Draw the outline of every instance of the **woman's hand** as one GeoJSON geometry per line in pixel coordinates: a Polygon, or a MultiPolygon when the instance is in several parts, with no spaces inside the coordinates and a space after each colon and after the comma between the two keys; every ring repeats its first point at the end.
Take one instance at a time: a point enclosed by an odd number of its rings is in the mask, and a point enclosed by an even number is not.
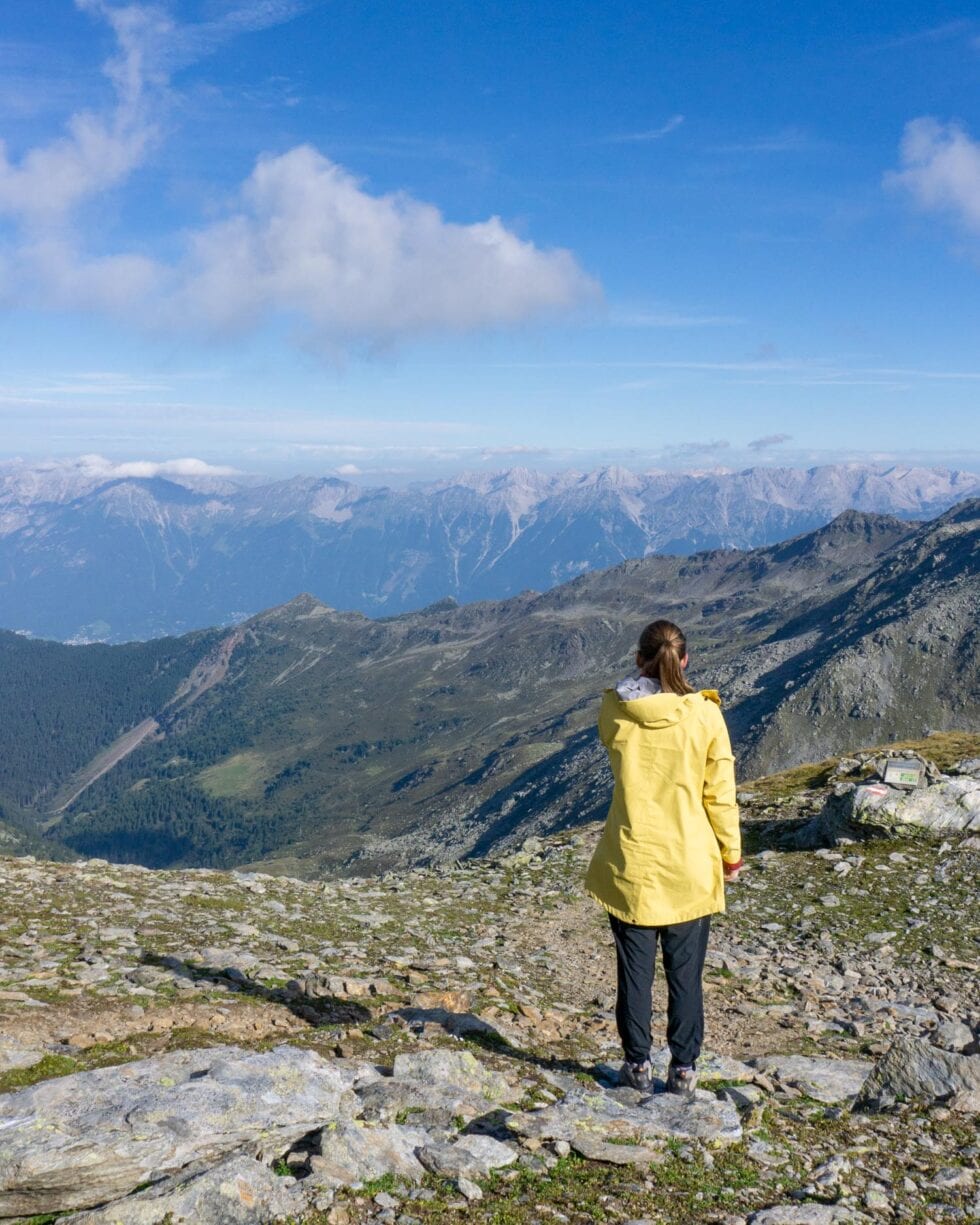
{"type": "Polygon", "coordinates": [[[725,883],[732,883],[737,881],[744,862],[740,859],[738,862],[733,864],[723,863],[723,871],[725,883]]]}

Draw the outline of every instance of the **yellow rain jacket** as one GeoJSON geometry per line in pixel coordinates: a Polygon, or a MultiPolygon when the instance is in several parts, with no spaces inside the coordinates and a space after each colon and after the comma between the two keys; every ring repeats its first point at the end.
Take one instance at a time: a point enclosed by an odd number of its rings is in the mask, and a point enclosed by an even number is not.
{"type": "Polygon", "coordinates": [[[735,864],[741,860],[739,817],[735,796],[734,760],[718,694],[710,689],[685,695],[662,692],[624,702],[613,689],[605,691],[599,718],[599,735],[607,749],[614,778],[614,792],[605,827],[586,874],[586,891],[609,912],[627,923],[648,926],[675,924],[725,910],[723,863],[735,864]]]}

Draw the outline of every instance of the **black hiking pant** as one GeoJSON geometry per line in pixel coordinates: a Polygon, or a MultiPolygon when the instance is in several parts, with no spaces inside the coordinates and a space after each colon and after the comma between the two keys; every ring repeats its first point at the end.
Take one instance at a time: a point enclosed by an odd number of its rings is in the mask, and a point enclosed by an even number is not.
{"type": "Polygon", "coordinates": [[[693,1067],[701,1049],[704,1026],[702,977],[710,925],[710,916],[664,926],[641,926],[630,924],[609,915],[617,956],[617,986],[616,1021],[626,1060],[638,1064],[650,1059],[652,992],[658,938],[660,942],[668,993],[667,1040],[674,1063],[693,1067]]]}

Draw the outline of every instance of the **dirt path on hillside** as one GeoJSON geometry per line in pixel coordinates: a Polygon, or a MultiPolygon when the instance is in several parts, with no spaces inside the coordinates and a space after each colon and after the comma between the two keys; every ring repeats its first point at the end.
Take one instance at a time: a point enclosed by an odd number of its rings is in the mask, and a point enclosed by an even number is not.
{"type": "Polygon", "coordinates": [[[42,828],[49,828],[56,824],[66,809],[96,781],[132,752],[148,738],[161,730],[156,718],[151,717],[144,720],[121,736],[72,778],[67,798],[57,803],[52,811],[52,818],[42,824],[42,828]]]}

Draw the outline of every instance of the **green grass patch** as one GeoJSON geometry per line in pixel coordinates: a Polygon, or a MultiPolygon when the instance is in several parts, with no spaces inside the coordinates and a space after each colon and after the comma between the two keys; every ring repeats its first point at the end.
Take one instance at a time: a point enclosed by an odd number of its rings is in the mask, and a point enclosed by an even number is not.
{"type": "MultiPolygon", "coordinates": [[[[966,731],[935,732],[927,737],[856,749],[851,752],[891,755],[901,750],[914,751],[931,760],[943,771],[962,760],[980,755],[980,734],[966,731]]],[[[805,763],[787,770],[741,783],[739,789],[754,794],[764,801],[774,801],[793,797],[804,791],[828,785],[833,770],[842,754],[816,763],[805,763]]]]}
{"type": "Polygon", "coordinates": [[[46,1055],[40,1062],[29,1068],[10,1070],[0,1075],[0,1093],[11,1092],[47,1080],[67,1075],[79,1070],[81,1066],[78,1060],[72,1057],[54,1054],[46,1055]]]}
{"type": "Polygon", "coordinates": [[[364,1183],[360,1189],[360,1194],[371,1197],[382,1192],[393,1193],[399,1185],[399,1180],[394,1174],[389,1172],[364,1183]]]}
{"type": "Polygon", "coordinates": [[[233,798],[257,793],[264,781],[268,770],[265,755],[253,750],[245,750],[201,771],[197,776],[197,782],[211,798],[233,798]]]}

